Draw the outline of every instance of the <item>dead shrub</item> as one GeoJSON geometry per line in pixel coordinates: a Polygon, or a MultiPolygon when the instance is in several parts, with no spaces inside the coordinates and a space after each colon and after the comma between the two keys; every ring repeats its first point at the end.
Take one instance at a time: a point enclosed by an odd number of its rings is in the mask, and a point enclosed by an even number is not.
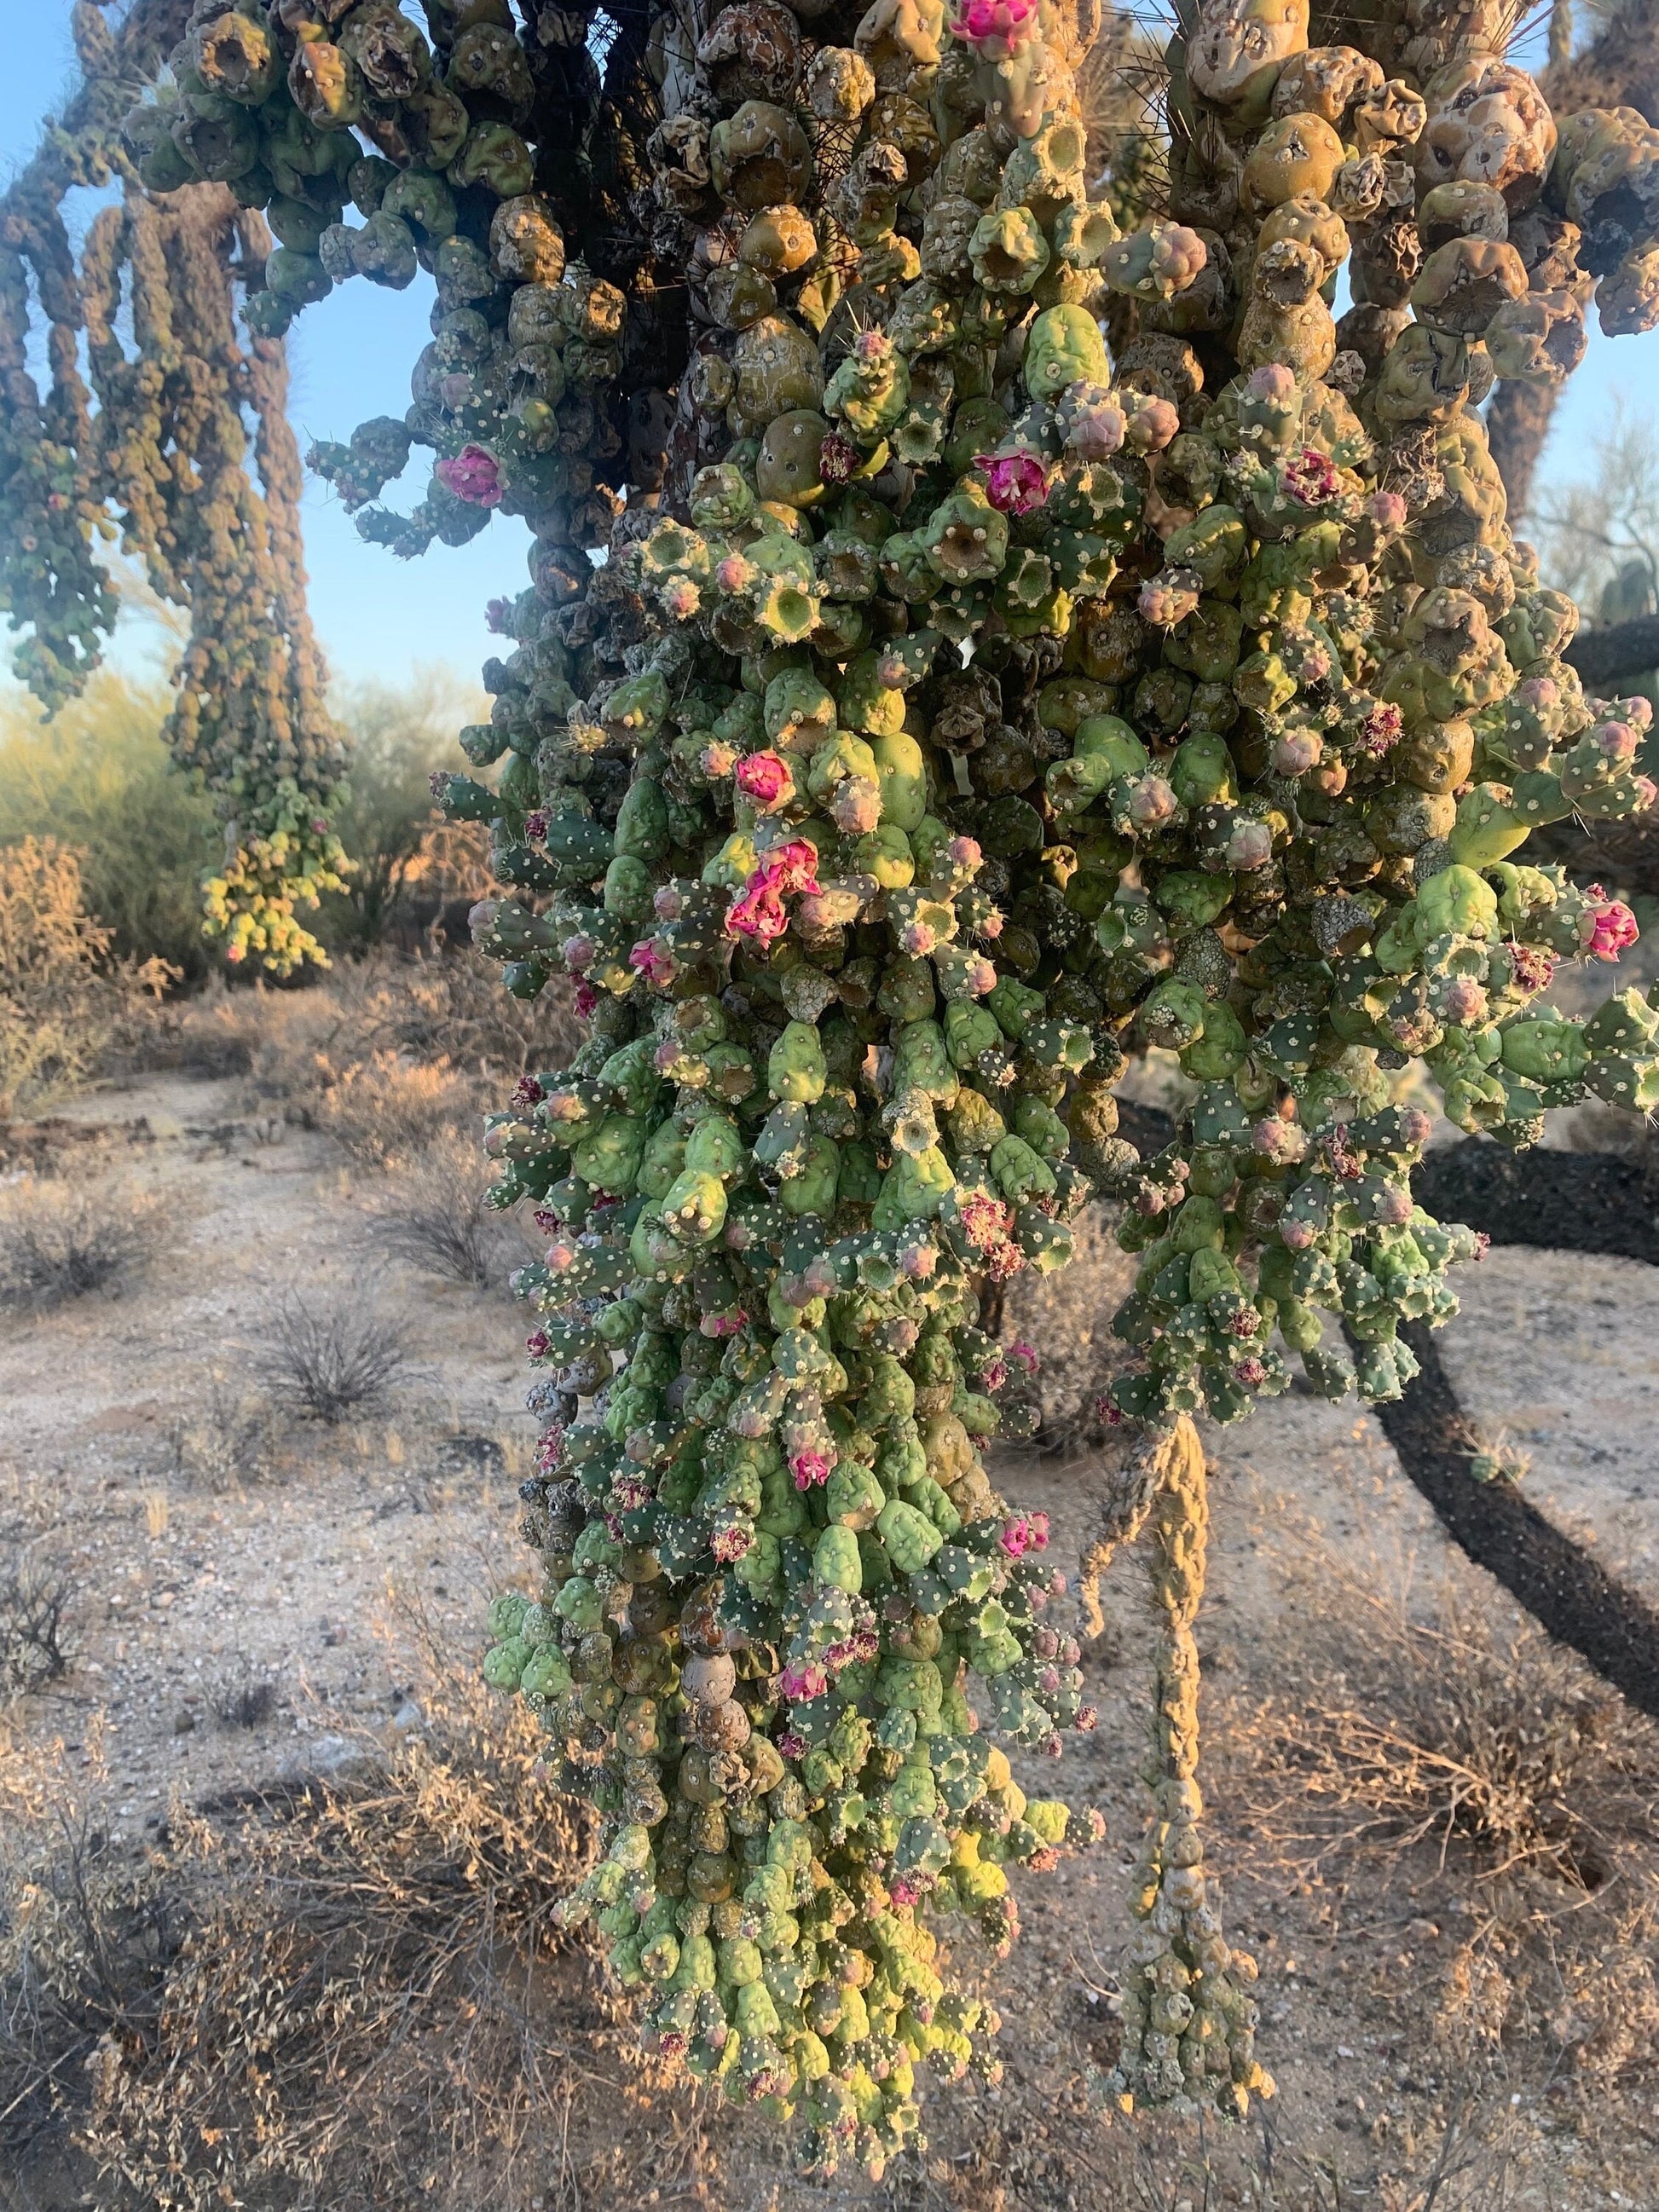
{"type": "Polygon", "coordinates": [[[85,912],[79,856],[52,839],[30,837],[0,848],[0,1120],[38,1107],[87,1078],[106,1051],[130,1036],[178,972],[156,958],[139,963],[111,959],[112,933],[85,912]]]}
{"type": "Polygon", "coordinates": [[[1235,1698],[1212,1736],[1245,1812],[1255,1871],[1279,1888],[1364,1866],[1370,1884],[1444,1876],[1468,1887],[1477,1929],[1446,1973],[1437,2031],[1466,2066],[1538,2035],[1600,2095],[1659,2057],[1659,1729],[1530,1622],[1504,1629],[1447,1600],[1426,1620],[1334,1556],[1322,1553],[1297,1586],[1299,1646],[1275,1694],[1247,1710],[1235,1698]]]}
{"type": "Polygon", "coordinates": [[[155,1247],[162,1222],[159,1201],[153,1194],[121,1180],[94,1183],[24,1176],[0,1192],[0,1306],[47,1308],[97,1291],[114,1292],[155,1247]]]}
{"type": "Polygon", "coordinates": [[[387,1252],[425,1271],[473,1288],[503,1287],[509,1271],[532,1256],[532,1248],[515,1218],[492,1209],[486,1201],[495,1176],[478,1142],[465,1136],[443,1136],[401,1170],[375,1220],[376,1234],[387,1252]]]}
{"type": "Polygon", "coordinates": [[[261,1727],[275,1712],[278,1699],[278,1685],[270,1675],[246,1668],[222,1680],[212,1693],[212,1705],[216,1717],[226,1729],[252,1730],[261,1727]]]}
{"type": "Polygon", "coordinates": [[[67,1571],[60,1565],[22,1561],[0,1577],[0,1695],[30,1694],[64,1677],[70,1665],[64,1632],[74,1587],[67,1571]]]}
{"type": "Polygon", "coordinates": [[[279,1297],[272,1317],[270,1339],[260,1363],[270,1388],[286,1398],[295,1413],[332,1426],[380,1401],[393,1382],[408,1372],[409,1362],[398,1328],[369,1304],[307,1304],[290,1291],[279,1297]]]}

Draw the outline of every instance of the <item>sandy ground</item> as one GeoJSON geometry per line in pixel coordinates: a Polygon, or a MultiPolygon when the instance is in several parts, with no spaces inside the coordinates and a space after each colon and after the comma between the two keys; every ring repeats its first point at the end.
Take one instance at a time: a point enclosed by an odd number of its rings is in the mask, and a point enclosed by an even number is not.
{"type": "MultiPolygon", "coordinates": [[[[342,1720],[385,1729],[419,1725],[419,1705],[386,1661],[373,1621],[389,1585],[417,1594],[441,1625],[465,1638],[490,1588],[523,1577],[514,1490],[530,1434],[513,1307],[377,1259],[371,1224],[385,1179],[349,1171],[329,1139],[249,1116],[239,1085],[167,1077],[82,1097],[66,1111],[86,1124],[147,1125],[143,1138],[75,1161],[72,1172],[127,1175],[161,1194],[168,1236],[131,1291],[0,1326],[0,1547],[63,1564],[74,1579],[74,1664],[64,1682],[12,1711],[6,1726],[88,1760],[105,1728],[117,1835],[135,1843],[159,1826],[174,1793],[198,1803],[239,1784],[330,1766],[342,1720]],[[254,1391],[272,1303],[285,1291],[374,1302],[399,1322],[414,1368],[381,1417],[341,1432],[290,1424],[269,1473],[214,1484],[181,1465],[175,1436],[213,1397],[254,1391]],[[270,1683],[270,1709],[247,1726],[219,1717],[250,1684],[270,1683]]],[[[1000,1975],[1008,2076],[1000,2091],[934,2093],[935,2160],[905,2194],[837,2185],[826,2194],[780,2179],[775,2146],[738,2124],[719,2200],[732,2207],[904,2203],[966,2208],[1261,2204],[1571,2211],[1659,2202],[1659,2087],[1636,2070],[1592,2125],[1547,2047],[1493,2050],[1473,2074],[1450,2056],[1436,2025],[1485,1909],[1463,1863],[1425,1847],[1352,1881],[1267,1872],[1231,1805],[1226,1759],[1211,1778],[1217,1862],[1237,1866],[1227,1905],[1233,1933],[1262,1960],[1263,2057],[1280,2084],[1262,2129],[1222,2147],[1164,2128],[1103,2134],[1086,2106],[1088,2069],[1109,2061],[1121,1883],[1142,1820],[1137,1784],[1146,1638],[1135,1561],[1121,1561],[1107,1591],[1108,1632],[1089,1661],[1102,1725],[1035,1781],[1104,1808],[1108,1844],[1023,1889],[1024,1939],[1000,1975]]],[[[1614,1570],[1659,1598],[1659,1482],[1650,1447],[1659,1366],[1659,1284],[1635,1264],[1509,1250],[1468,1272],[1464,1314],[1444,1336],[1448,1364],[1469,1412],[1533,1454],[1528,1493],[1614,1570]]],[[[1449,1547],[1369,1417],[1294,1395],[1212,1440],[1215,1545],[1200,1635],[1212,1713],[1243,1710],[1275,1687],[1276,1657],[1329,1557],[1420,1612],[1453,1597],[1504,1624],[1515,1608],[1449,1547]]],[[[1008,1464],[1004,1486],[1051,1513],[1062,1564],[1089,1540],[1100,1465],[1008,1464]]]]}

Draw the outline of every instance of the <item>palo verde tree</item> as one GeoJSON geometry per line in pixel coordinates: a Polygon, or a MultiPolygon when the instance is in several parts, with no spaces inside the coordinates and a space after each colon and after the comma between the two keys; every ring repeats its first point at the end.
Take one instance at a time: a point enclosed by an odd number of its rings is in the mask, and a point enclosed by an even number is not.
{"type": "Polygon", "coordinates": [[[267,333],[345,279],[437,287],[410,410],[313,453],[372,539],[406,554],[516,513],[532,530],[528,588],[495,604],[494,710],[441,792],[452,815],[489,823],[501,893],[474,920],[515,994],[575,977],[586,1039],[571,1065],[525,1079],[489,1129],[501,1204],[533,1206],[547,1256],[521,1273],[543,1437],[524,1516],[541,1589],[495,1601],[488,1674],[541,1714],[570,1788],[604,1815],[604,1850],[567,1909],[594,1919],[658,2048],[802,2131],[813,2162],[882,2165],[918,2128],[917,2069],[990,2069],[994,2011],[956,1981],[943,1937],[1013,1938],[1012,1869],[1042,1869],[1097,1824],[1018,1784],[1004,1747],[1048,1753],[1091,1718],[1043,1522],[1000,1496],[981,1450],[1033,1418],[983,1317],[988,1288],[1066,1261],[1076,1209],[1107,1191],[1140,1270],[1115,1327],[1140,1355],[1116,1402],[1145,1431],[1109,1540],[1146,1530],[1162,1623],[1115,2105],[1240,2112],[1259,2091],[1250,1960],[1228,1942],[1200,1842],[1194,1619],[1207,1515],[1194,1413],[1231,1421],[1302,1368],[1322,1395],[1395,1397],[1413,1372],[1401,1322],[1444,1321],[1475,1238],[1413,1203],[1428,1115],[1395,1103],[1402,1073],[1423,1065],[1456,1125],[1521,1149],[1585,1091],[1638,1110],[1659,1097],[1659,1013],[1630,991],[1581,1022],[1540,1008],[1558,962],[1616,957],[1634,933],[1625,908],[1524,855],[1535,825],[1639,814],[1656,796],[1633,764],[1647,708],[1589,698],[1562,657],[1577,618],[1511,532],[1477,407],[1497,378],[1551,387],[1578,362],[1589,305],[1610,333],[1659,321],[1659,137],[1625,109],[1554,118],[1531,79],[1505,61],[1500,0],[1388,0],[1364,21],[1310,26],[1305,0],[1198,0],[1170,46],[1164,131],[1101,179],[1078,83],[1097,27],[1089,0],[809,0],[598,14],[532,0],[425,0],[429,36],[380,0],[200,0],[161,91],[127,121],[127,151],[153,191],[199,177],[264,210],[276,240],[252,319],[267,333]],[[1117,1133],[1114,1084],[1140,1044],[1176,1052],[1194,1092],[1171,1146],[1144,1162],[1117,1133]],[[407,515],[377,503],[419,447],[431,483],[407,515]]]}

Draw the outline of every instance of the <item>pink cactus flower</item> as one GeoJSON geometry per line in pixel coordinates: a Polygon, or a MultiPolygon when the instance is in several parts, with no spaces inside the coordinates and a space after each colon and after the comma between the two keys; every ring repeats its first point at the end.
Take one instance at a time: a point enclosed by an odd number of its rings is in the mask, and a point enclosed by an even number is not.
{"type": "Polygon", "coordinates": [[[986,472],[988,500],[999,512],[1020,516],[1033,511],[1045,504],[1048,486],[1048,471],[1038,457],[1030,452],[1021,451],[1008,454],[976,456],[975,465],[986,472]]]}
{"type": "Polygon", "coordinates": [[[790,894],[819,896],[822,890],[816,878],[817,851],[809,841],[798,839],[790,841],[768,855],[750,876],[742,892],[728,909],[724,927],[731,936],[747,936],[765,945],[783,935],[789,924],[781,900],[790,894]]]}
{"type": "Polygon", "coordinates": [[[908,1875],[902,1875],[896,1878],[889,1887],[889,1899],[892,1906],[900,1910],[914,1909],[920,1901],[923,1891],[917,1881],[908,1875]]]}
{"type": "Polygon", "coordinates": [[[1267,1370],[1262,1361],[1252,1355],[1236,1363],[1231,1370],[1233,1379],[1246,1389],[1258,1388],[1267,1378],[1267,1370]]]}
{"type": "Polygon", "coordinates": [[[1450,981],[1443,994],[1442,1012],[1447,1021],[1461,1026],[1468,1025],[1483,1018],[1487,1008],[1487,995],[1483,987],[1474,977],[1458,977],[1450,981]]]}
{"type": "Polygon", "coordinates": [[[1548,987],[1558,964],[1554,956],[1547,951],[1513,942],[1509,949],[1516,984],[1530,995],[1548,987]]]}
{"type": "Polygon", "coordinates": [[[1033,1346],[1021,1340],[1008,1348],[1007,1358],[1030,1376],[1033,1376],[1038,1371],[1040,1364],[1039,1356],[1033,1346]]]}
{"type": "Polygon", "coordinates": [[[441,769],[435,769],[428,776],[428,789],[433,799],[441,802],[446,798],[450,781],[450,772],[441,769]]]}
{"type": "Polygon", "coordinates": [[[695,617],[701,609],[702,593],[696,583],[689,577],[671,578],[662,587],[658,597],[665,611],[675,622],[686,622],[695,617]]]}
{"type": "Polygon", "coordinates": [[[1585,895],[1589,904],[1578,924],[1582,948],[1591,957],[1607,963],[1616,962],[1624,951],[1638,940],[1639,930],[1633,913],[1623,902],[1607,898],[1601,885],[1591,885],[1585,895]]]}
{"type": "Polygon", "coordinates": [[[1304,446],[1283,464],[1282,479],[1286,494],[1302,506],[1311,507],[1324,505],[1335,497],[1340,487],[1340,473],[1334,461],[1316,447],[1304,446]]]}
{"type": "Polygon", "coordinates": [[[984,58],[1004,59],[1034,36],[1038,27],[1038,0],[968,0],[949,27],[953,37],[975,47],[984,58]]]}
{"type": "Polygon", "coordinates": [[[585,1019],[596,1011],[600,1002],[600,994],[594,985],[583,981],[578,985],[574,996],[575,1011],[579,1017],[585,1019]]]}
{"type": "Polygon", "coordinates": [[[1001,1549],[1010,1559],[1018,1559],[1023,1555],[1027,1547],[1028,1534],[1024,1518],[1017,1518],[1006,1525],[1000,1533],[999,1541],[1001,1549]]]}
{"type": "Polygon", "coordinates": [[[514,602],[507,599],[497,597],[488,601],[486,611],[486,627],[492,635],[508,635],[507,626],[512,617],[514,602]]]}
{"type": "Polygon", "coordinates": [[[791,1662],[782,1669],[778,1679],[781,1693],[792,1703],[810,1701],[822,1696],[829,1687],[830,1678],[825,1668],[816,1661],[791,1662]]]}
{"type": "Polygon", "coordinates": [[[1109,1398],[1103,1395],[1094,1401],[1093,1411],[1096,1419],[1107,1427],[1117,1427],[1123,1424],[1124,1417],[1121,1412],[1109,1398]]]}
{"type": "Polygon", "coordinates": [[[746,1555],[752,1547],[754,1540],[753,1532],[739,1523],[732,1523],[715,1531],[711,1546],[715,1560],[722,1565],[734,1565],[746,1555]]]}
{"type": "Polygon", "coordinates": [[[839,429],[831,429],[820,445],[818,466],[820,480],[825,485],[833,488],[847,484],[864,464],[865,457],[855,445],[839,429]]]}
{"type": "Polygon", "coordinates": [[[723,558],[716,566],[714,573],[714,580],[723,592],[733,595],[740,594],[747,591],[757,573],[752,563],[740,552],[734,552],[723,558]]]}
{"type": "Polygon", "coordinates": [[[815,1449],[806,1449],[794,1454],[788,1463],[795,1488],[802,1492],[826,1483],[833,1469],[833,1462],[825,1453],[815,1449]]]}
{"type": "Polygon", "coordinates": [[[969,1243],[978,1250],[988,1251],[1007,1242],[1014,1218],[1012,1207],[988,1192],[975,1191],[959,1202],[959,1216],[963,1231],[969,1243]]]}
{"type": "Polygon", "coordinates": [[[1384,702],[1374,705],[1360,725],[1356,749],[1370,758],[1382,758],[1403,734],[1403,718],[1401,708],[1395,703],[1384,702]]]}
{"type": "Polygon", "coordinates": [[[510,1097],[510,1104],[516,1109],[527,1109],[539,1103],[544,1095],[541,1084],[533,1074],[524,1074],[516,1081],[510,1097]]]}
{"type": "Polygon", "coordinates": [[[665,988],[677,972],[677,964],[670,950],[654,938],[638,941],[629,953],[629,964],[654,988],[665,988]]]}
{"type": "Polygon", "coordinates": [[[529,1334],[526,1340],[526,1354],[533,1360],[539,1360],[544,1358],[550,1347],[550,1338],[545,1331],[538,1329],[529,1334]]]}
{"type": "Polygon", "coordinates": [[[788,763],[774,750],[768,750],[747,756],[738,763],[734,775],[738,788],[763,809],[770,810],[787,804],[794,796],[795,782],[788,763]]]}
{"type": "Polygon", "coordinates": [[[504,489],[498,465],[494,456],[484,447],[469,442],[455,458],[439,460],[434,472],[447,490],[463,502],[493,508],[501,502],[504,489]]]}

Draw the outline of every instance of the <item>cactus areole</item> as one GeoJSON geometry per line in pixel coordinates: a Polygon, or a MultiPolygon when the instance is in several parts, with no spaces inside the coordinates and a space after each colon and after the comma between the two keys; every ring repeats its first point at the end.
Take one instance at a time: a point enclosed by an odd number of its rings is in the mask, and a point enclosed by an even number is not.
{"type": "MultiPolygon", "coordinates": [[[[1310,44],[1305,0],[1200,0],[1171,46],[1168,202],[1127,233],[1089,172],[1075,77],[1095,25],[1051,0],[878,0],[866,15],[746,0],[663,34],[649,144],[634,145],[633,260],[568,188],[568,102],[545,91],[569,44],[495,0],[428,0],[432,42],[386,5],[202,3],[169,88],[126,125],[144,179],[219,177],[277,234],[255,319],[269,332],[344,277],[438,283],[410,410],[313,454],[374,538],[406,553],[515,513],[533,528],[530,588],[495,606],[494,714],[462,743],[493,781],[441,780],[451,814],[489,824],[501,891],[474,926],[518,995],[575,977],[586,1039],[571,1065],[525,1079],[489,1130],[501,1204],[533,1208],[547,1255],[520,1273],[543,1431],[524,1526],[545,1572],[538,1596],[495,1601],[488,1675],[543,1715],[561,1773],[605,1820],[603,1853],[566,1908],[595,1922],[655,2047],[799,2131],[814,2163],[881,2165],[918,2130],[917,2068],[988,2073],[995,2013],[956,1979],[946,1944],[1014,1936],[1011,1876],[1098,1833],[1096,1817],[1025,1793],[1001,1747],[1048,1753],[1091,1718],[1045,1522],[998,1494],[982,1447],[1032,1425],[1030,1386],[980,1323],[988,1285],[1066,1261],[1072,1219],[1093,1191],[1117,1197],[1139,1274],[1115,1326],[1139,1357],[1115,1399],[1148,1432],[1142,1504],[1160,1621],[1151,1828],[1124,1968],[1124,2046],[1103,2103],[1239,2113],[1268,2083],[1254,2055],[1253,1965],[1227,1943],[1199,1843],[1194,1646],[1206,1507],[1192,1414],[1231,1421],[1302,1368],[1325,1396],[1394,1397],[1413,1372],[1400,1323],[1445,1321],[1476,1238],[1415,1206],[1409,1177],[1431,1129],[1397,1079],[1420,1063],[1456,1126],[1524,1147],[1553,1104],[1659,1100],[1658,1013],[1630,991],[1583,1022],[1540,1007],[1558,963],[1616,957],[1634,927],[1620,903],[1524,856],[1534,825],[1644,811],[1643,702],[1590,701],[1561,657],[1577,617],[1511,532],[1477,407],[1497,376],[1552,385],[1577,365],[1589,302],[1611,332],[1659,320],[1659,137],[1627,110],[1554,120],[1534,82],[1504,61],[1496,4],[1383,6],[1359,50],[1310,44]],[[1175,1053],[1194,1091],[1170,1149],[1144,1163],[1117,1134],[1113,1084],[1141,1045],[1175,1053]],[[416,444],[434,455],[430,490],[407,520],[372,505],[416,444]]],[[[615,179],[623,122],[589,92],[592,177],[615,179]]]]}

